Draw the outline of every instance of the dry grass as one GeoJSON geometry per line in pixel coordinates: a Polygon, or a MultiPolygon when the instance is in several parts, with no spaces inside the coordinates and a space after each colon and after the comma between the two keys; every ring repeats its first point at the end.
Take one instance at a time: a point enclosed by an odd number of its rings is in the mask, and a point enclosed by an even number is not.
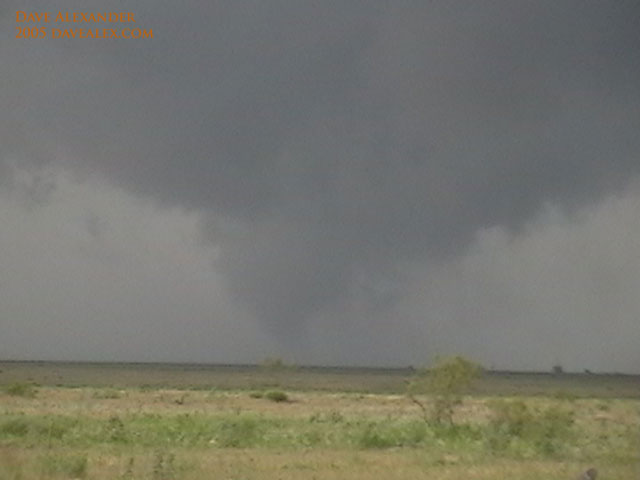
{"type": "MultiPolygon", "coordinates": [[[[470,464],[450,455],[435,457],[425,456],[422,451],[404,450],[355,452],[328,450],[313,450],[298,452],[265,450],[261,449],[227,450],[212,449],[199,451],[173,449],[171,465],[166,466],[170,454],[156,452],[131,454],[94,450],[88,453],[87,478],[98,480],[129,478],[142,479],[174,478],[182,480],[200,480],[204,478],[256,480],[269,479],[290,480],[309,479],[344,480],[370,480],[374,479],[397,480],[417,479],[470,480],[503,480],[512,479],[533,480],[564,479],[571,480],[590,464],[549,460],[523,461],[488,459],[470,464]],[[165,466],[158,468],[158,458],[164,461],[165,466]]],[[[0,447],[0,479],[16,479],[73,478],[61,473],[49,475],[43,473],[43,459],[56,455],[64,457],[72,452],[33,450],[28,451],[0,447]]],[[[640,473],[635,465],[630,464],[600,465],[600,477],[604,479],[629,480],[636,479],[640,473]]]]}

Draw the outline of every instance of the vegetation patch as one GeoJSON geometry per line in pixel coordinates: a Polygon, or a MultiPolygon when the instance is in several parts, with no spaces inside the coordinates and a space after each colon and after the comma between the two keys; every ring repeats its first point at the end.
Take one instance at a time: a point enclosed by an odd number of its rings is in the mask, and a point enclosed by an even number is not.
{"type": "Polygon", "coordinates": [[[576,433],[574,429],[574,411],[559,405],[554,405],[536,410],[532,409],[522,400],[509,401],[498,400],[491,403],[492,417],[488,426],[486,436],[490,450],[495,452],[502,451],[522,452],[527,449],[532,449],[536,452],[543,455],[554,455],[562,452],[573,444],[576,438],[576,433]]]}
{"type": "Polygon", "coordinates": [[[289,397],[288,396],[285,392],[277,390],[269,390],[271,391],[267,391],[264,395],[264,399],[265,398],[274,402],[280,403],[281,402],[285,402],[289,401],[289,397]]]}
{"type": "Polygon", "coordinates": [[[28,398],[36,398],[37,390],[33,384],[27,383],[12,383],[14,384],[7,385],[4,389],[5,393],[11,396],[14,396],[28,398]]]}

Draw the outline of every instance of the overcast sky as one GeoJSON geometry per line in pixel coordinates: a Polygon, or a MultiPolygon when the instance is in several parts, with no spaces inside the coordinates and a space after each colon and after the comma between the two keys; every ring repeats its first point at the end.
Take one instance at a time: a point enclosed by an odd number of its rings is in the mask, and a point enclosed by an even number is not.
{"type": "MultiPolygon", "coordinates": [[[[300,364],[423,365],[437,354],[461,353],[495,369],[549,369],[559,363],[569,370],[640,372],[640,112],[640,7],[637,1],[520,0],[364,1],[250,0],[201,2],[9,1],[0,10],[0,358],[143,361],[255,362],[272,355],[300,364]],[[17,11],[133,12],[138,28],[153,29],[153,40],[15,39],[17,11]]],[[[46,24],[46,28],[96,28],[91,24],[46,24]]]]}

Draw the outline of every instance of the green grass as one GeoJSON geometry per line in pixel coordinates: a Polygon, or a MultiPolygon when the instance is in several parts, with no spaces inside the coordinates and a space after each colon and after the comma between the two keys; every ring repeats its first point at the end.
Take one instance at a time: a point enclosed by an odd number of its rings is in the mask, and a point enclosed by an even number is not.
{"type": "Polygon", "coordinates": [[[535,413],[527,405],[522,410],[515,402],[511,407],[503,409],[503,415],[484,423],[465,423],[458,425],[430,425],[419,418],[375,418],[364,416],[337,417],[330,414],[324,417],[313,416],[306,418],[247,413],[206,414],[190,413],[169,415],[129,413],[106,418],[69,415],[0,415],[0,445],[24,448],[41,445],[62,448],[84,449],[96,447],[121,446],[141,447],[149,449],[166,448],[255,448],[296,450],[307,447],[356,450],[369,449],[410,448],[436,449],[459,454],[482,456],[489,454],[509,458],[554,458],[559,456],[577,461],[610,456],[631,461],[636,457],[636,430],[620,424],[610,424],[602,429],[575,424],[571,411],[554,405],[535,413]]]}

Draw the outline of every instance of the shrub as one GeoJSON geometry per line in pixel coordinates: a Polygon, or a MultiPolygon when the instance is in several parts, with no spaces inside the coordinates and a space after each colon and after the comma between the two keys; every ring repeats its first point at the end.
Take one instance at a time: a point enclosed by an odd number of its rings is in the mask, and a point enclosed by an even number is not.
{"type": "Polygon", "coordinates": [[[426,420],[432,419],[436,424],[448,423],[453,425],[453,414],[455,409],[462,401],[462,393],[471,386],[473,380],[479,376],[482,370],[479,365],[460,356],[446,358],[437,358],[435,366],[429,369],[422,369],[408,382],[407,393],[410,399],[420,407],[426,420]],[[433,404],[431,414],[424,403],[416,396],[421,393],[427,393],[433,396],[433,404]]]}
{"type": "Polygon", "coordinates": [[[285,392],[277,390],[272,390],[272,391],[265,392],[264,397],[274,402],[286,402],[289,400],[288,396],[285,392]]]}

